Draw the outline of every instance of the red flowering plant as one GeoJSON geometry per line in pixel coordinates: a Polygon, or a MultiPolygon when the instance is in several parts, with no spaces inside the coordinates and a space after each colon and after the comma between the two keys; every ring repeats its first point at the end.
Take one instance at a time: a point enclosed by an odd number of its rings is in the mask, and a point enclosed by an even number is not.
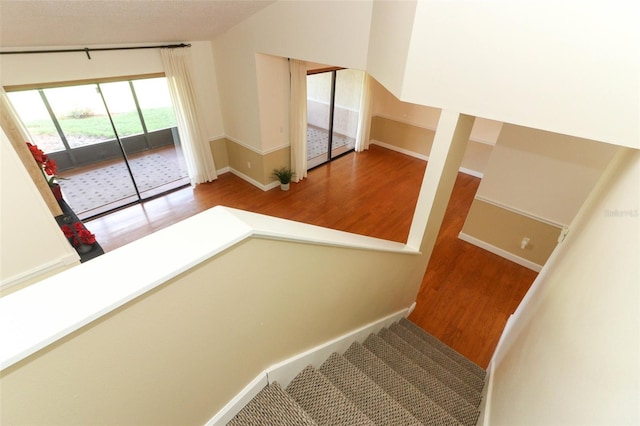
{"type": "Polygon", "coordinates": [[[28,147],[49,186],[54,186],[56,183],[56,179],[63,179],[55,174],[57,174],[57,166],[55,160],[50,158],[40,149],[37,146],[27,142],[28,147]]]}
{"type": "Polygon", "coordinates": [[[72,246],[77,247],[83,244],[86,245],[93,245],[96,241],[95,235],[93,234],[87,229],[84,226],[81,222],[75,222],[72,226],[68,225],[62,225],[61,228],[65,236],[70,242],[72,246]]]}

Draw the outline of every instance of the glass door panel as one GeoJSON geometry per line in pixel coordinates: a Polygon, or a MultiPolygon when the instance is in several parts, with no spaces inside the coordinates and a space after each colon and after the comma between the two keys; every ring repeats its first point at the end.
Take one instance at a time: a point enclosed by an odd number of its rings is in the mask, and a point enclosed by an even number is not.
{"type": "Polygon", "coordinates": [[[331,119],[331,111],[333,84],[333,77],[331,72],[315,74],[307,76],[307,111],[308,116],[307,133],[307,158],[308,168],[315,167],[328,161],[329,159],[329,154],[331,119]]]}
{"type": "Polygon", "coordinates": [[[307,135],[308,145],[308,156],[307,163],[308,169],[315,167],[354,149],[358,126],[360,105],[364,75],[362,71],[343,69],[316,73],[307,76],[307,93],[308,127],[307,135]]]}
{"type": "Polygon", "coordinates": [[[132,82],[147,130],[151,132],[168,128],[176,127],[177,125],[169,92],[167,86],[166,78],[152,78],[150,79],[134,80],[132,82]]]}
{"type": "Polygon", "coordinates": [[[58,164],[58,174],[65,179],[60,182],[66,201],[80,218],[84,219],[189,184],[189,179],[183,156],[170,97],[165,77],[156,78],[12,92],[8,96],[21,119],[31,134],[34,143],[58,164]]]}
{"type": "MultiPolygon", "coordinates": [[[[177,158],[181,153],[177,151],[173,137],[177,132],[172,131],[171,124],[176,123],[170,103],[168,111],[157,108],[147,108],[143,110],[138,108],[139,99],[144,99],[146,105],[153,104],[154,99],[158,97],[162,98],[161,87],[157,87],[155,93],[148,92],[141,94],[134,90],[134,85],[129,82],[100,83],[101,90],[117,131],[131,171],[142,199],[144,199],[169,189],[167,186],[177,181],[182,185],[186,174],[180,167],[180,163],[177,158]],[[148,119],[154,131],[149,130],[146,125],[148,119]]],[[[164,88],[167,91],[165,83],[164,88]]]]}
{"type": "Polygon", "coordinates": [[[61,174],[65,177],[60,183],[66,201],[81,219],[132,203],[138,200],[138,193],[128,168],[97,84],[86,85],[56,88],[43,90],[44,96],[61,129],[62,137],[70,148],[76,167],[61,174]]]}
{"type": "Polygon", "coordinates": [[[27,128],[33,140],[29,142],[36,145],[47,154],[60,151],[64,151],[65,147],[60,137],[53,121],[37,89],[29,91],[13,92],[7,93],[12,105],[24,124],[27,128]]]}
{"type": "Polygon", "coordinates": [[[333,158],[354,149],[358,126],[360,104],[364,74],[362,71],[347,69],[343,69],[336,72],[335,93],[335,101],[334,101],[331,156],[333,158]]]}
{"type": "Polygon", "coordinates": [[[187,168],[185,162],[181,143],[177,130],[177,122],[173,110],[171,99],[167,85],[166,78],[157,78],[135,80],[131,82],[134,95],[138,105],[145,131],[146,139],[150,150],[147,154],[147,162],[155,164],[155,167],[149,169],[144,183],[139,184],[145,198],[189,183],[187,168]],[[153,158],[148,156],[153,154],[153,158]]]}

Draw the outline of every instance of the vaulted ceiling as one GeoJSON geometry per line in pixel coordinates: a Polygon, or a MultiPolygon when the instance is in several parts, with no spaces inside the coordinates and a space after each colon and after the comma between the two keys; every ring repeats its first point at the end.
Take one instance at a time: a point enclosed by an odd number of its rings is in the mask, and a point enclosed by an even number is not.
{"type": "Polygon", "coordinates": [[[77,46],[115,44],[153,43],[210,40],[273,2],[272,0],[0,0],[0,48],[40,46],[77,46]]]}

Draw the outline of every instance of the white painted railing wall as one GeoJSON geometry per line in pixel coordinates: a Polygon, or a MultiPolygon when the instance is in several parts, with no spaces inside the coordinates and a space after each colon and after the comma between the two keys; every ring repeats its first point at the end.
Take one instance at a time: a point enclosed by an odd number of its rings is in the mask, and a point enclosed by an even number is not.
{"type": "Polygon", "coordinates": [[[2,424],[88,424],[98,420],[110,424],[204,424],[255,377],[271,365],[412,305],[420,282],[411,279],[422,257],[404,245],[225,208],[217,207],[0,299],[0,348],[2,424]]]}

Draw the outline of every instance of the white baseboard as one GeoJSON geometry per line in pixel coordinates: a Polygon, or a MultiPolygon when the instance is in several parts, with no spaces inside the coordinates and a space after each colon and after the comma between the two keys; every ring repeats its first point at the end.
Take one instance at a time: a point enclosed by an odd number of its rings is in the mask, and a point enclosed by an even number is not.
{"type": "Polygon", "coordinates": [[[415,303],[417,302],[413,302],[411,306],[408,309],[406,316],[407,318],[415,309],[417,304],[415,303]]]}
{"type": "Polygon", "coordinates": [[[231,171],[231,168],[227,166],[228,167],[226,167],[219,169],[216,170],[217,175],[219,175],[227,173],[231,171]]]}
{"type": "Polygon", "coordinates": [[[262,372],[255,378],[238,394],[230,401],[211,419],[204,426],[225,425],[240,411],[240,409],[251,401],[268,383],[266,372],[262,372]]]}
{"type": "Polygon", "coordinates": [[[244,174],[232,168],[229,168],[229,171],[233,174],[237,176],[251,184],[264,191],[268,191],[269,190],[280,186],[278,181],[271,182],[270,184],[266,185],[263,184],[244,174]]]}
{"type": "Polygon", "coordinates": [[[416,158],[420,159],[424,161],[428,161],[429,157],[426,155],[414,152],[414,151],[407,150],[394,145],[390,144],[380,141],[372,139],[370,141],[370,145],[372,144],[380,146],[387,149],[407,155],[416,158]]]}
{"type": "Polygon", "coordinates": [[[269,383],[278,382],[284,389],[299,372],[309,365],[318,367],[334,352],[344,353],[354,341],[363,342],[369,334],[374,333],[409,315],[410,311],[415,307],[415,301],[410,307],[403,309],[383,318],[363,326],[359,328],[278,363],[271,366],[261,373],[204,425],[211,426],[223,425],[230,421],[243,407],[269,383]]]}
{"type": "Polygon", "coordinates": [[[485,385],[483,389],[481,403],[478,408],[480,412],[478,420],[476,426],[490,426],[490,413],[493,383],[494,369],[494,365],[492,361],[488,367],[487,372],[487,376],[485,379],[485,385]]]}
{"type": "Polygon", "coordinates": [[[477,177],[482,179],[484,175],[483,173],[469,169],[464,167],[460,167],[459,170],[461,172],[471,176],[477,177]]]}
{"type": "Polygon", "coordinates": [[[516,255],[503,249],[497,247],[471,236],[462,232],[460,232],[458,236],[460,239],[483,249],[502,257],[536,272],[540,272],[542,265],[540,265],[516,255]]]}
{"type": "Polygon", "coordinates": [[[355,341],[362,342],[370,335],[408,315],[409,307],[393,314],[348,333],[281,362],[270,367],[266,371],[270,383],[276,381],[285,388],[301,370],[310,365],[318,367],[334,352],[343,353],[355,341]]]}
{"type": "MultiPolygon", "coordinates": [[[[387,149],[407,155],[424,161],[428,161],[429,157],[425,155],[401,148],[397,146],[376,140],[370,140],[370,144],[377,145],[387,149]]],[[[460,172],[476,177],[481,178],[483,177],[483,173],[466,168],[460,166],[459,170],[460,172]]]]}

